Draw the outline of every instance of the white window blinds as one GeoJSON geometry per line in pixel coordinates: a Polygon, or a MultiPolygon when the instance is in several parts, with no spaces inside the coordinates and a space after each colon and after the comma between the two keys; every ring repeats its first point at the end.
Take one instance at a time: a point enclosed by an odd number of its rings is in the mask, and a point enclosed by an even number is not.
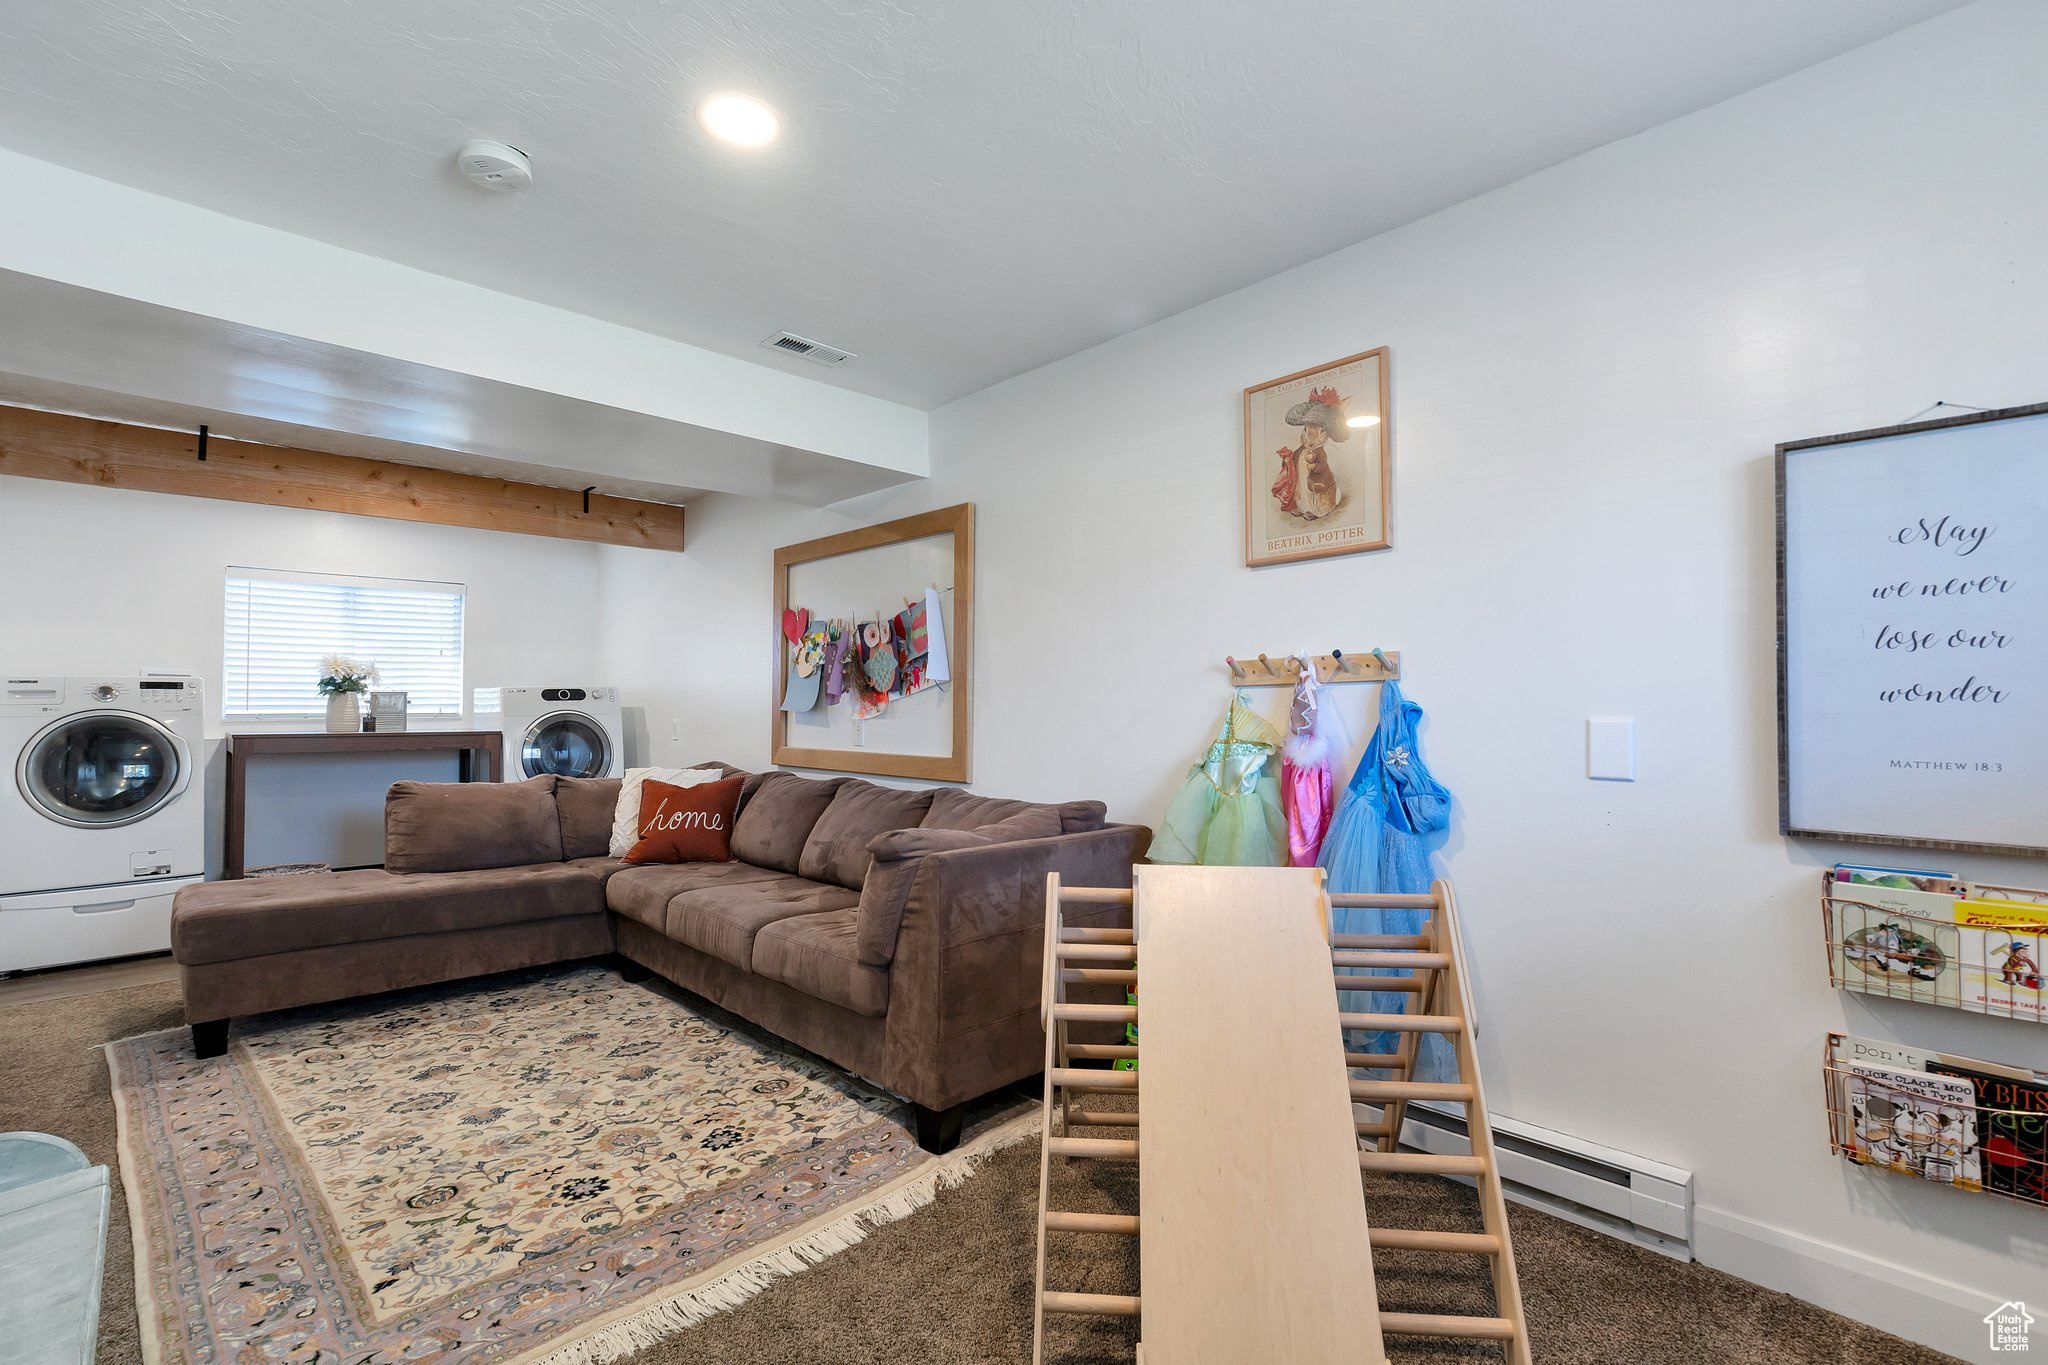
{"type": "Polygon", "coordinates": [[[454,718],[462,715],[465,585],[229,567],[226,574],[223,714],[225,719],[299,719],[324,715],[326,698],[317,689],[320,658],[341,655],[377,665],[380,677],[373,689],[407,692],[409,715],[419,718],[454,718]]]}

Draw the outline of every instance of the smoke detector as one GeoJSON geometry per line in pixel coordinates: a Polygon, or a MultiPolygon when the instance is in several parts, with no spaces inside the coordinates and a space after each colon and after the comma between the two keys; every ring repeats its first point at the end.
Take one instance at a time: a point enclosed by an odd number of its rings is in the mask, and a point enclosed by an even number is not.
{"type": "Polygon", "coordinates": [[[518,149],[502,143],[479,140],[466,143],[456,155],[456,165],[466,179],[482,188],[496,192],[519,192],[531,187],[533,179],[530,159],[518,149]]]}
{"type": "Polygon", "coordinates": [[[797,356],[825,366],[837,366],[853,358],[853,353],[787,332],[780,332],[762,341],[761,345],[766,348],[797,356]]]}

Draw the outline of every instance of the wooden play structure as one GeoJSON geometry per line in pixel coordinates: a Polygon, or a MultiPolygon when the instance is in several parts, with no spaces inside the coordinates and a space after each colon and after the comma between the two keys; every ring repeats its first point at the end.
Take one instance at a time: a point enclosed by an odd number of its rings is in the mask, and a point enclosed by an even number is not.
{"type": "Polygon", "coordinates": [[[1048,886],[1043,1011],[1047,1032],[1033,1362],[1043,1365],[1047,1313],[1140,1317],[1139,1365],[1234,1365],[1280,1360],[1295,1365],[1382,1365],[1387,1337],[1446,1337],[1497,1341],[1505,1365],[1532,1365],[1500,1181],[1477,1068],[1468,984],[1451,888],[1439,880],[1427,896],[1328,894],[1319,869],[1140,866],[1131,889],[1048,886]],[[1489,1259],[1496,1317],[1381,1311],[1372,1256],[1385,1248],[1489,1259]],[[1458,1232],[1370,1227],[1364,1180],[1407,1173],[1470,1177],[1477,1185],[1482,1231],[1458,1232]],[[1138,1237],[1140,1295],[1061,1292],[1047,1287],[1063,1234],[1138,1237]],[[1141,1206],[1136,1214],[1062,1212],[1047,1204],[1054,1159],[1136,1160],[1141,1206]],[[1452,1102],[1465,1106],[1470,1156],[1397,1151],[1406,1103],[1452,1102]],[[1331,935],[1332,905],[1428,910],[1420,935],[1331,935]],[[1461,1079],[1453,1083],[1412,1080],[1421,1033],[1450,1039],[1461,1079]],[[1413,1003],[1401,1014],[1343,1013],[1339,994],[1361,990],[1403,992],[1413,1003]],[[1129,905],[1132,928],[1066,927],[1066,909],[1129,905]],[[1137,1005],[1070,1001],[1069,987],[1134,988],[1144,964],[1137,1005]],[[1076,1025],[1137,1025],[1136,1044],[1070,1040],[1076,1025]],[[1400,1035],[1394,1053],[1346,1052],[1347,1029],[1400,1035]],[[1136,1109],[1085,1104],[1101,1096],[1136,1097],[1136,1109]],[[1137,1139],[1089,1136],[1108,1127],[1138,1132],[1137,1139]],[[1385,1072],[1385,1079],[1354,1079],[1355,1070],[1385,1072]],[[1377,1117],[1360,1117],[1356,1105],[1378,1106],[1377,1117]],[[1136,1070],[1101,1069],[1129,1058],[1136,1070]]]}

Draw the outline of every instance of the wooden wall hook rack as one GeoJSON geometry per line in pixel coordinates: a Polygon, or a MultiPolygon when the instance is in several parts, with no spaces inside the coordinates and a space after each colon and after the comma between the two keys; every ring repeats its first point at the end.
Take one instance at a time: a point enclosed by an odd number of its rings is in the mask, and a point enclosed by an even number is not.
{"type": "Polygon", "coordinates": [[[1319,683],[1326,684],[1344,682],[1378,682],[1400,678],[1400,652],[1374,649],[1359,651],[1335,650],[1327,654],[1308,656],[1259,654],[1243,659],[1227,655],[1225,660],[1233,686],[1291,686],[1297,681],[1299,661],[1312,660],[1319,683]]]}

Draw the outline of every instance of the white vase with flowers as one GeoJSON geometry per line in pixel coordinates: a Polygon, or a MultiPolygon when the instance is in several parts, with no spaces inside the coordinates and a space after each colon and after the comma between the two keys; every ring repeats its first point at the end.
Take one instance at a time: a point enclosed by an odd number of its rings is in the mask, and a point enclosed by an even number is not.
{"type": "Polygon", "coordinates": [[[380,675],[374,663],[361,662],[344,656],[327,656],[320,661],[318,688],[327,698],[326,729],[329,733],[345,734],[358,733],[361,728],[361,698],[371,684],[379,681],[380,675]]]}

